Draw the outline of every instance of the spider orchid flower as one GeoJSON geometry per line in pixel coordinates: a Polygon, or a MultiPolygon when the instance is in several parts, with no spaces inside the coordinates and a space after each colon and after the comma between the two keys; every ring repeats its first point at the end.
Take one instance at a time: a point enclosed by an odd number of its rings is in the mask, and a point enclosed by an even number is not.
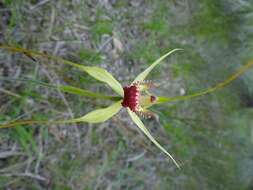
{"type": "Polygon", "coordinates": [[[104,69],[97,67],[84,66],[58,57],[52,56],[47,54],[26,49],[0,45],[0,48],[5,49],[9,51],[23,53],[34,61],[39,57],[47,58],[48,59],[75,67],[85,72],[99,81],[105,83],[110,86],[113,91],[117,93],[120,97],[113,96],[109,96],[92,92],[71,86],[57,85],[57,88],[62,91],[74,94],[83,95],[87,97],[104,99],[114,101],[114,103],[108,107],[99,109],[92,111],[81,117],[67,120],[57,121],[49,122],[51,121],[37,121],[31,120],[12,122],[0,125],[0,128],[4,128],[13,127],[17,125],[36,124],[40,123],[51,124],[74,123],[78,122],[97,123],[105,122],[119,112],[121,108],[126,108],[129,115],[132,120],[145,135],[163,152],[171,159],[178,168],[180,168],[179,164],[176,161],[153,137],[140,119],[138,115],[142,115],[148,117],[150,117],[154,114],[147,109],[152,106],[152,105],[181,100],[186,100],[202,96],[223,88],[246,72],[249,68],[253,66],[253,60],[250,61],[237,70],[225,80],[219,83],[214,86],[193,94],[173,97],[156,97],[148,92],[149,88],[154,84],[145,82],[147,75],[160,63],[168,56],[177,51],[181,50],[183,49],[175,49],[162,56],[148,67],[148,68],[138,75],[130,85],[123,87],[121,85],[111,74],[104,69]]]}
{"type": "MultiPolygon", "coordinates": [[[[154,138],[150,133],[141,120],[138,115],[150,117],[152,116],[152,112],[151,112],[146,109],[156,103],[157,97],[148,93],[148,89],[152,86],[152,84],[144,81],[147,76],[152,70],[156,66],[163,60],[168,56],[177,51],[182,49],[175,49],[167,53],[161,57],[152,64],[145,70],[137,76],[133,82],[128,86],[122,87],[120,83],[108,72],[102,68],[85,66],[78,64],[56,57],[47,54],[24,49],[20,48],[5,46],[0,46],[0,48],[6,49],[13,52],[19,52],[24,54],[29,57],[33,60],[37,60],[33,57],[44,57],[49,59],[76,67],[81,70],[82,70],[94,78],[109,85],[119,96],[120,94],[120,99],[108,107],[92,111],[85,115],[81,117],[73,119],[67,120],[50,122],[38,121],[22,121],[8,124],[0,126],[0,128],[4,128],[11,127],[17,125],[23,124],[46,123],[72,123],[77,122],[98,123],[105,122],[119,112],[121,108],[126,108],[129,115],[132,120],[145,135],[163,152],[171,159],[178,168],[180,168],[179,164],[176,161],[171,154],[166,151],[154,138]]],[[[67,89],[61,86],[61,90],[65,90],[67,89]]],[[[74,88],[78,90],[83,92],[85,90],[74,88]]],[[[74,87],[71,87],[73,91],[74,87]]]]}
{"type": "Polygon", "coordinates": [[[130,117],[133,121],[139,128],[156,146],[170,158],[179,169],[180,167],[177,162],[170,153],[167,152],[154,138],[145,126],[141,120],[138,116],[138,114],[150,117],[152,116],[152,112],[151,112],[146,109],[156,103],[157,97],[153,95],[149,95],[148,90],[152,85],[152,83],[144,82],[145,79],[155,66],[159,64],[161,61],[174,52],[183,49],[174,49],[161,57],[152,64],[148,68],[138,75],[132,83],[128,86],[122,87],[118,81],[111,76],[113,79],[113,84],[110,85],[114,91],[120,95],[122,99],[108,107],[107,108],[95,110],[80,118],[74,119],[75,122],[81,122],[98,123],[103,122],[111,118],[111,117],[119,112],[121,108],[126,108],[128,113],[130,117]],[[147,94],[143,96],[142,92],[146,92],[147,94]]]}

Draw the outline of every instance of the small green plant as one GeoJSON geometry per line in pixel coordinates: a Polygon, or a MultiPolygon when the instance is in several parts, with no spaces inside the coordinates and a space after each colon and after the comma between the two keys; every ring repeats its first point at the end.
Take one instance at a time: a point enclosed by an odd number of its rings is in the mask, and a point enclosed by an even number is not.
{"type": "MultiPolygon", "coordinates": [[[[138,115],[141,115],[145,117],[151,117],[155,114],[148,110],[148,108],[156,104],[160,104],[174,101],[185,100],[206,95],[224,87],[240,76],[249,69],[253,65],[253,61],[248,62],[248,63],[240,68],[233,74],[224,81],[212,87],[202,91],[188,95],[173,97],[159,97],[150,93],[149,90],[154,84],[150,82],[146,82],[145,79],[152,70],[167,57],[173,53],[183,49],[175,49],[163,55],[153,63],[145,70],[137,76],[129,86],[122,87],[120,83],[108,72],[104,69],[92,66],[85,66],[60,58],[43,53],[16,47],[0,46],[0,48],[15,52],[22,53],[34,60],[38,57],[42,57],[66,64],[77,68],[85,72],[97,80],[105,83],[110,86],[112,90],[118,94],[118,96],[110,96],[93,92],[75,87],[71,86],[61,85],[53,86],[62,91],[74,94],[81,95],[92,98],[96,98],[114,101],[112,105],[106,108],[99,109],[92,111],[81,117],[67,120],[57,121],[27,120],[12,122],[0,125],[0,128],[6,128],[13,127],[18,125],[37,124],[41,123],[46,124],[51,124],[76,123],[80,122],[95,123],[100,123],[106,121],[119,112],[120,108],[126,108],[128,113],[133,121],[146,136],[162,151],[171,159],[178,168],[180,168],[179,164],[176,161],[153,137],[140,119],[138,115]]],[[[47,84],[45,86],[51,87],[54,85],[47,84]]]]}

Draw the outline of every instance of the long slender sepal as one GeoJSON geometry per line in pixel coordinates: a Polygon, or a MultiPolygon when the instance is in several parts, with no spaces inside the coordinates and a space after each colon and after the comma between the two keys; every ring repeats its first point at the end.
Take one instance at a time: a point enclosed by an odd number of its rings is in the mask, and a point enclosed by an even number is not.
{"type": "Polygon", "coordinates": [[[228,85],[242,75],[249,69],[253,66],[253,60],[252,60],[245,65],[240,68],[232,74],[232,75],[222,82],[219,83],[214,86],[196,93],[191,94],[183,96],[169,97],[158,97],[156,104],[159,104],[169,102],[179,101],[184,100],[188,100],[194,98],[200,97],[204,95],[206,95],[212,93],[217,90],[221,89],[228,85]]]}
{"type": "Polygon", "coordinates": [[[117,101],[122,99],[122,97],[114,96],[109,96],[98,93],[96,93],[86,90],[71,86],[62,85],[58,85],[55,87],[64,92],[65,92],[78,95],[84,96],[86,97],[99,99],[108,100],[117,101]]]}
{"type": "Polygon", "coordinates": [[[44,53],[31,50],[29,50],[17,47],[12,47],[8,46],[0,45],[0,48],[5,49],[12,52],[17,52],[22,53],[31,58],[35,61],[34,57],[38,56],[66,64],[77,68],[83,71],[84,71],[94,78],[109,85],[114,91],[122,97],[123,97],[124,93],[123,89],[121,85],[109,72],[104,69],[97,67],[84,66],[67,60],[63,59],[59,57],[54,56],[44,53]]]}
{"type": "Polygon", "coordinates": [[[153,137],[147,129],[143,123],[137,115],[128,108],[129,109],[127,109],[130,116],[133,121],[139,128],[153,143],[163,152],[171,159],[178,168],[180,168],[179,164],[176,161],[171,154],[166,151],[153,137]]]}
{"type": "Polygon", "coordinates": [[[91,98],[101,99],[106,100],[118,101],[123,98],[116,96],[110,96],[102,94],[79,88],[67,85],[55,85],[32,79],[24,78],[16,78],[4,77],[0,77],[0,81],[15,81],[28,83],[40,86],[47,87],[45,88],[59,89],[60,91],[72,94],[83,96],[91,98]]]}
{"type": "Polygon", "coordinates": [[[119,101],[106,108],[94,110],[83,116],[79,118],[72,119],[66,120],[57,121],[53,121],[27,120],[12,122],[5,124],[0,124],[0,129],[3,128],[9,128],[14,127],[20,125],[42,124],[48,125],[53,124],[60,124],[77,123],[81,122],[92,123],[99,123],[104,122],[109,119],[117,113],[118,113],[122,106],[121,105],[121,101],[119,101]]]}
{"type": "Polygon", "coordinates": [[[174,49],[170,51],[162,56],[149,66],[148,68],[138,75],[132,83],[132,84],[138,82],[142,82],[153,69],[156,66],[160,63],[167,57],[173,53],[177,51],[184,50],[182,49],[174,49]]]}

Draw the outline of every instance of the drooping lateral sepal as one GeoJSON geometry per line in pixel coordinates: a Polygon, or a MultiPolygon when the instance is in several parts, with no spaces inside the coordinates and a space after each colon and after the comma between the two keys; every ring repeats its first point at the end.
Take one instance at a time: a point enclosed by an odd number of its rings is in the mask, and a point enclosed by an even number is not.
{"type": "Polygon", "coordinates": [[[99,109],[92,111],[89,113],[79,118],[74,119],[71,121],[78,122],[82,122],[95,123],[99,123],[104,122],[109,119],[117,113],[118,113],[122,106],[121,105],[121,101],[119,101],[106,108],[99,109]]]}

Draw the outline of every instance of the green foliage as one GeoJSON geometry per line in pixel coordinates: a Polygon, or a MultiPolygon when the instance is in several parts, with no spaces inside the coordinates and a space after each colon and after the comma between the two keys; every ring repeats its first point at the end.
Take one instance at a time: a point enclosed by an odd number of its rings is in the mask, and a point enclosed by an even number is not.
{"type": "Polygon", "coordinates": [[[215,38],[221,40],[225,42],[229,42],[231,34],[231,31],[233,31],[237,20],[236,16],[229,13],[224,9],[225,2],[224,2],[217,0],[212,1],[208,0],[204,0],[201,4],[198,11],[194,14],[193,19],[193,24],[190,29],[190,30],[193,34],[198,36],[204,39],[209,39],[211,40],[215,38]]]}
{"type": "Polygon", "coordinates": [[[92,36],[95,41],[100,41],[101,36],[104,34],[106,34],[111,35],[113,31],[113,25],[112,21],[106,20],[98,20],[93,24],[92,24],[91,28],[92,36]]]}
{"type": "Polygon", "coordinates": [[[81,61],[89,64],[93,64],[95,65],[100,64],[102,60],[101,58],[101,54],[90,49],[84,49],[84,48],[80,50],[78,54],[79,57],[81,61]]]}
{"type": "Polygon", "coordinates": [[[21,126],[16,126],[12,136],[12,138],[18,140],[22,147],[29,156],[32,157],[33,153],[38,153],[38,151],[36,143],[34,137],[34,129],[32,129],[28,130],[21,126]]]}

